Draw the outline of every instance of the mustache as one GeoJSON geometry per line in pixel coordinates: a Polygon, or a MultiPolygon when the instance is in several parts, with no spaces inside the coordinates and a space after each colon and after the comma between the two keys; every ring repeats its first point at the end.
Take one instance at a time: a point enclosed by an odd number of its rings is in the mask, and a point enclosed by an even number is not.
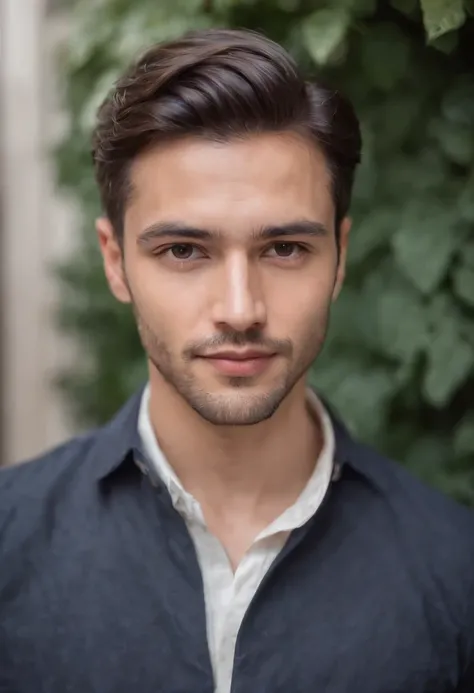
{"type": "Polygon", "coordinates": [[[228,331],[187,345],[183,352],[185,359],[190,360],[196,357],[203,356],[210,352],[223,347],[236,347],[240,348],[251,347],[258,347],[273,353],[285,356],[291,356],[293,349],[292,341],[288,340],[271,339],[264,336],[260,329],[251,328],[245,331],[228,331]]]}

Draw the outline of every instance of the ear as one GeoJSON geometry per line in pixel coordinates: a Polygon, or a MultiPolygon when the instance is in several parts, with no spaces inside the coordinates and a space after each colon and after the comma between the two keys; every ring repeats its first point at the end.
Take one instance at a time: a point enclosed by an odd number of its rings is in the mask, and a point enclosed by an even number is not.
{"type": "Polygon", "coordinates": [[[350,230],[352,225],[352,221],[349,217],[345,217],[340,224],[339,233],[339,258],[335,284],[333,292],[332,300],[335,301],[340,293],[345,278],[347,257],[348,242],[350,230]]]}
{"type": "Polygon", "coordinates": [[[101,217],[96,220],[96,229],[98,236],[100,249],[103,257],[104,269],[110,290],[116,299],[123,303],[130,303],[131,299],[124,271],[123,258],[123,251],[117,239],[112,225],[109,218],[101,217]]]}

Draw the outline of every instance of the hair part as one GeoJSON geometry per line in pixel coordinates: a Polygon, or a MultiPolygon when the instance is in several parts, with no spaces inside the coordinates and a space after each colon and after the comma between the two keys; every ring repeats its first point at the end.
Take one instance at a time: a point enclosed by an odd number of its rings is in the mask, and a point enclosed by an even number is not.
{"type": "Polygon", "coordinates": [[[104,211],[111,222],[118,240],[122,243],[124,213],[130,193],[130,168],[136,157],[151,147],[175,139],[192,136],[222,142],[264,132],[294,132],[313,141],[325,157],[332,179],[336,232],[349,208],[356,166],[360,162],[361,140],[359,124],[351,103],[338,91],[317,82],[305,81],[292,58],[280,45],[255,32],[240,30],[212,29],[185,34],[182,38],[153,46],[125,72],[99,108],[92,144],[92,152],[98,186],[104,211]]]}

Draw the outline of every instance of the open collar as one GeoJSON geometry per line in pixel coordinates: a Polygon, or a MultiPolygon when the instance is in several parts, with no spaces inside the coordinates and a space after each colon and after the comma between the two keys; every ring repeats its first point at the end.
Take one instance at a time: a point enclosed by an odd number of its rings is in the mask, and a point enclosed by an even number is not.
{"type": "MultiPolygon", "coordinates": [[[[126,403],[111,421],[96,432],[96,442],[91,451],[95,480],[101,481],[109,477],[126,463],[136,463],[141,460],[146,464],[138,429],[138,419],[141,401],[145,386],[142,386],[126,403]]],[[[338,478],[347,465],[365,476],[369,476],[369,470],[364,463],[364,456],[361,450],[362,446],[356,442],[331,406],[326,400],[319,396],[329,414],[334,428],[335,440],[334,478],[338,478]]]]}

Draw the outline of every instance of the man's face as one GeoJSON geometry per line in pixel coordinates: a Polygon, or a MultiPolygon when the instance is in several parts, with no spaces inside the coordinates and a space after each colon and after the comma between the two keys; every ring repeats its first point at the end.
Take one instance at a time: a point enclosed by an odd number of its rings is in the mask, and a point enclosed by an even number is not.
{"type": "Polygon", "coordinates": [[[335,212],[331,194],[329,174],[323,157],[313,145],[291,134],[264,134],[222,144],[191,138],[158,147],[136,158],[131,170],[132,193],[125,212],[123,258],[107,219],[97,222],[107,277],[117,299],[133,304],[141,339],[152,367],[152,377],[161,381],[163,387],[173,388],[195,411],[212,424],[251,425],[269,418],[297,383],[301,382],[323,345],[330,307],[343,279],[348,223],[343,223],[339,263],[334,225],[335,212]]]}

